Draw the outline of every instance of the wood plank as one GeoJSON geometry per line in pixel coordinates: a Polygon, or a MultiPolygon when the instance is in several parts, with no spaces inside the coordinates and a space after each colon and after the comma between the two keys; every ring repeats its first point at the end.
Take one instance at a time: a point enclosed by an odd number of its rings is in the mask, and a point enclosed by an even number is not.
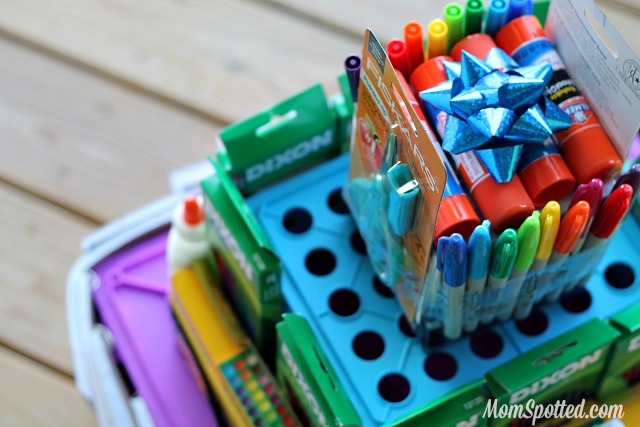
{"type": "MultiPolygon", "coordinates": [[[[366,7],[361,0],[342,0],[339,7],[327,2],[317,2],[301,0],[268,0],[305,16],[312,16],[316,19],[327,23],[347,33],[362,36],[366,27],[370,27],[384,44],[393,37],[403,37],[403,29],[405,24],[412,20],[418,21],[425,29],[430,21],[438,17],[442,17],[444,7],[453,0],[430,0],[428,4],[409,0],[398,0],[391,2],[384,0],[373,0],[366,2],[366,7]]],[[[622,0],[630,3],[635,2],[634,8],[637,14],[623,13],[619,3],[611,0],[596,0],[595,2],[601,7],[620,31],[636,50],[640,53],[640,40],[637,36],[637,29],[640,24],[640,3],[636,0],[622,0]]],[[[463,5],[464,1],[460,0],[456,2],[463,5]]],[[[488,0],[483,0],[487,6],[488,0]]]]}
{"type": "Polygon", "coordinates": [[[0,15],[0,29],[5,33],[37,44],[161,95],[229,122],[236,121],[318,81],[333,81],[335,76],[342,71],[342,62],[346,55],[361,48],[360,40],[341,35],[291,16],[259,3],[228,0],[158,0],[153,2],[64,0],[53,3],[47,0],[5,0],[0,15]]]}
{"type": "Polygon", "coordinates": [[[170,192],[167,177],[170,170],[204,159],[207,153],[213,153],[217,126],[182,110],[170,107],[153,99],[109,82],[101,78],[11,42],[0,39],[0,139],[2,143],[2,160],[0,164],[0,177],[99,222],[111,220],[170,192]]]}
{"type": "MultiPolygon", "coordinates": [[[[80,254],[80,240],[94,229],[95,225],[41,200],[0,182],[0,276],[2,285],[0,289],[0,342],[71,375],[72,369],[65,310],[65,289],[67,275],[73,263],[80,254]]],[[[6,383],[4,376],[2,383],[6,383]]]]}
{"type": "Polygon", "coordinates": [[[70,426],[93,426],[97,425],[96,419],[90,407],[78,394],[71,379],[34,362],[0,346],[0,375],[2,379],[0,383],[0,425],[7,426],[70,426]]]}

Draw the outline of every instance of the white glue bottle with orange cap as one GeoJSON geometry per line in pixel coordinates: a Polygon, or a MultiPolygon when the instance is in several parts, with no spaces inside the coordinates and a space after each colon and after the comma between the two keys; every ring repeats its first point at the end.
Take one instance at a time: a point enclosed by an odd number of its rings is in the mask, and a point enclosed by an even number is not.
{"type": "Polygon", "coordinates": [[[182,268],[189,267],[194,261],[205,257],[208,250],[208,245],[206,237],[205,220],[202,198],[192,195],[187,195],[180,204],[174,211],[170,230],[167,243],[167,259],[170,276],[182,268]]]}

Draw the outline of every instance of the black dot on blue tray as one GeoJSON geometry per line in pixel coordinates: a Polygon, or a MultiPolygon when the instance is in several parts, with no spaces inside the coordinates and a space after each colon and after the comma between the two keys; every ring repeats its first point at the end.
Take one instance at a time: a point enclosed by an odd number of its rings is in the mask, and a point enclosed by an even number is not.
{"type": "Polygon", "coordinates": [[[489,359],[498,356],[502,351],[504,347],[504,342],[501,336],[495,332],[489,329],[490,330],[482,330],[473,334],[470,341],[470,345],[473,353],[482,358],[489,359]]]}
{"type": "Polygon", "coordinates": [[[308,271],[317,276],[324,276],[329,274],[336,268],[336,256],[330,251],[323,248],[319,248],[311,251],[306,257],[305,264],[308,271]]]}
{"type": "Polygon", "coordinates": [[[406,336],[412,338],[416,337],[416,335],[413,329],[409,323],[405,315],[401,315],[398,322],[401,332],[406,336]]]}
{"type": "Polygon", "coordinates": [[[334,212],[340,214],[349,214],[349,209],[342,196],[342,190],[343,189],[339,188],[332,191],[329,196],[328,201],[329,208],[334,212]]]}
{"type": "Polygon", "coordinates": [[[456,359],[448,353],[444,352],[433,352],[428,355],[424,363],[424,369],[427,375],[435,380],[444,381],[450,379],[456,374],[458,367],[456,359]]]}
{"type": "Polygon", "coordinates": [[[609,285],[617,289],[625,289],[629,287],[634,283],[635,277],[633,269],[625,263],[618,262],[613,264],[609,265],[605,271],[605,279],[609,285]]]}
{"type": "Polygon", "coordinates": [[[332,293],[329,299],[329,305],[331,310],[336,314],[342,316],[350,316],[356,313],[360,306],[360,299],[356,293],[348,289],[339,289],[332,293]]]}
{"type": "Polygon", "coordinates": [[[387,286],[376,276],[374,276],[373,283],[374,288],[379,295],[386,298],[393,298],[394,296],[392,289],[387,286]]]}
{"type": "Polygon", "coordinates": [[[568,294],[561,296],[560,303],[563,308],[567,311],[571,313],[581,313],[585,311],[590,307],[592,302],[592,298],[589,292],[585,288],[581,288],[568,294]]]}
{"type": "Polygon", "coordinates": [[[385,343],[382,337],[378,333],[371,331],[362,331],[353,340],[352,347],[356,355],[362,359],[367,360],[374,360],[378,358],[383,354],[385,347],[385,343]]]}
{"type": "Polygon", "coordinates": [[[312,223],[312,217],[310,213],[305,209],[301,208],[292,208],[286,212],[283,218],[283,225],[287,231],[296,234],[301,234],[307,231],[311,227],[312,223]]]}
{"type": "Polygon", "coordinates": [[[410,382],[403,375],[396,373],[392,373],[383,376],[378,384],[378,391],[381,397],[385,400],[392,403],[397,403],[402,401],[407,398],[411,390],[410,382]]]}
{"type": "Polygon", "coordinates": [[[539,310],[535,310],[526,318],[521,320],[517,320],[515,323],[519,331],[525,335],[532,336],[536,336],[541,334],[547,329],[549,322],[547,315],[543,311],[539,310]]]}
{"type": "Polygon", "coordinates": [[[355,252],[360,254],[362,255],[366,255],[367,253],[366,245],[361,235],[358,230],[356,230],[351,234],[350,238],[350,242],[351,246],[355,252]]]}

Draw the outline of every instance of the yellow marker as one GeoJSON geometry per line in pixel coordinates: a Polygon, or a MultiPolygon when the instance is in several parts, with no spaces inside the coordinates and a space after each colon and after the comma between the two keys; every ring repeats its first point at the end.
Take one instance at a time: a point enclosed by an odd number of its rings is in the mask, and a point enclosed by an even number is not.
{"type": "MultiPolygon", "coordinates": [[[[545,268],[552,253],[554,244],[559,230],[561,219],[561,211],[559,203],[555,201],[549,201],[542,210],[539,217],[540,225],[540,241],[534,257],[534,260],[528,272],[531,273],[545,268]]],[[[545,284],[543,280],[532,278],[528,278],[522,286],[514,314],[515,319],[524,319],[530,314],[534,303],[534,296],[537,289],[545,284]]]]}
{"type": "Polygon", "coordinates": [[[427,46],[427,59],[429,59],[446,54],[447,43],[448,27],[444,21],[440,19],[435,19],[429,23],[428,27],[427,46]]]}

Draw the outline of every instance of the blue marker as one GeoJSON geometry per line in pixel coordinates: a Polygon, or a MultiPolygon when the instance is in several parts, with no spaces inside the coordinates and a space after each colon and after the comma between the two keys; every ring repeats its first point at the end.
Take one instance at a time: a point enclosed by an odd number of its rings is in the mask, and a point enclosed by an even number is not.
{"type": "Polygon", "coordinates": [[[506,19],[506,23],[507,23],[514,19],[524,15],[528,15],[532,14],[533,10],[533,5],[532,0],[509,0],[508,10],[506,19]]]}
{"type": "Polygon", "coordinates": [[[502,27],[503,27],[506,22],[507,14],[509,8],[508,4],[508,0],[492,0],[489,9],[487,17],[485,29],[485,33],[489,34],[493,38],[502,27]]]}
{"type": "Polygon", "coordinates": [[[465,332],[470,332],[476,329],[479,323],[478,299],[484,288],[488,274],[492,247],[490,231],[490,220],[484,220],[482,224],[476,227],[469,240],[468,250],[467,254],[468,260],[468,270],[466,286],[467,304],[464,309],[465,318],[469,320],[463,322],[465,332]]]}
{"type": "Polygon", "coordinates": [[[454,233],[449,239],[444,248],[443,267],[443,288],[446,299],[444,323],[444,334],[446,338],[453,340],[457,339],[462,333],[463,311],[463,303],[467,266],[467,253],[464,238],[458,233],[454,233]]]}

